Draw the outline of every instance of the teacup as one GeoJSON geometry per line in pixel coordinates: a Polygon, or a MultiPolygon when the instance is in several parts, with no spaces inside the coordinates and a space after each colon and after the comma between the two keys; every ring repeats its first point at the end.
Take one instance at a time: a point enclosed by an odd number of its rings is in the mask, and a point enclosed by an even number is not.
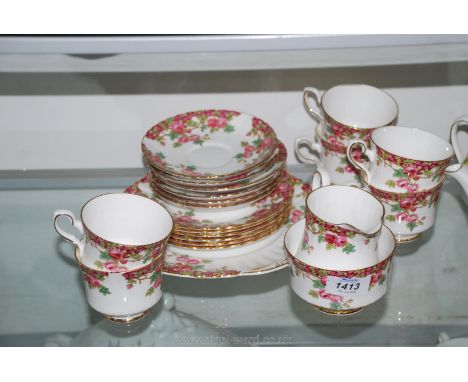
{"type": "Polygon", "coordinates": [[[395,192],[381,189],[371,184],[366,184],[372,194],[380,200],[385,207],[385,223],[395,236],[398,243],[404,243],[413,241],[419,238],[423,232],[427,230],[434,224],[436,213],[436,209],[444,179],[440,179],[442,180],[433,188],[415,192],[395,192]]]}
{"type": "Polygon", "coordinates": [[[313,118],[320,122],[324,122],[325,126],[324,137],[328,140],[333,137],[346,146],[349,140],[354,139],[363,139],[368,141],[370,135],[373,129],[384,126],[390,125],[395,123],[398,115],[398,106],[395,100],[386,92],[373,86],[362,84],[346,84],[333,87],[322,93],[314,87],[305,87],[303,95],[304,103],[308,111],[313,118]],[[308,99],[312,97],[318,106],[317,110],[309,104],[308,99]]]}
{"type": "Polygon", "coordinates": [[[129,271],[122,271],[120,268],[113,271],[92,269],[83,264],[80,249],[76,247],[75,256],[80,268],[85,285],[87,301],[93,309],[103,314],[109,319],[119,322],[131,322],[143,317],[148,311],[153,306],[159,301],[162,296],[161,286],[162,280],[162,270],[164,262],[164,255],[162,254],[143,267],[129,271]]]}
{"type": "MultiPolygon", "coordinates": [[[[319,165],[327,171],[333,184],[349,185],[361,186],[360,178],[356,169],[348,160],[346,156],[346,146],[338,142],[336,138],[332,136],[327,141],[323,135],[323,124],[319,124],[315,130],[314,140],[307,137],[300,137],[295,140],[295,151],[298,158],[303,162],[319,165]],[[308,156],[299,150],[302,145],[306,146],[310,151],[318,153],[319,155],[310,154],[308,156]]],[[[353,153],[355,161],[363,161],[361,149],[356,149],[353,153]]]]}
{"type": "Polygon", "coordinates": [[[371,133],[370,149],[364,140],[352,140],[347,147],[347,156],[350,162],[364,174],[363,178],[367,183],[379,188],[397,192],[414,192],[433,188],[439,184],[444,177],[445,170],[449,164],[454,153],[452,146],[441,138],[435,135],[418,129],[398,126],[378,128],[371,133]],[[369,167],[364,166],[351,155],[357,146],[361,148],[364,154],[369,160],[369,167]]]}
{"type": "Polygon", "coordinates": [[[316,179],[318,174],[322,180],[326,177],[319,172],[315,174],[312,184],[312,191],[306,199],[306,226],[303,237],[303,243],[297,257],[308,264],[321,268],[340,270],[363,268],[377,263],[378,257],[378,242],[382,226],[385,211],[382,203],[370,193],[353,186],[330,185],[323,181],[322,187],[316,179]]]}
{"type": "Polygon", "coordinates": [[[165,247],[173,227],[173,222],[171,216],[163,206],[152,200],[141,196],[121,193],[101,195],[90,200],[82,207],[80,222],[70,210],[57,210],[54,214],[54,226],[56,230],[62,237],[76,245],[80,250],[83,264],[88,267],[112,272],[139,268],[147,264],[164,253],[165,247]],[[72,234],[65,232],[59,225],[59,219],[63,216],[68,218],[73,226],[84,236],[80,239],[72,234]]]}
{"type": "Polygon", "coordinates": [[[390,272],[391,261],[395,253],[395,240],[391,232],[386,226],[382,226],[382,232],[379,238],[378,260],[371,266],[365,268],[344,270],[326,269],[310,265],[304,262],[297,256],[306,224],[304,218],[290,227],[285,236],[285,245],[291,270],[290,281],[293,291],[301,298],[321,311],[329,314],[342,315],[355,313],[383,297],[387,291],[390,272]]]}

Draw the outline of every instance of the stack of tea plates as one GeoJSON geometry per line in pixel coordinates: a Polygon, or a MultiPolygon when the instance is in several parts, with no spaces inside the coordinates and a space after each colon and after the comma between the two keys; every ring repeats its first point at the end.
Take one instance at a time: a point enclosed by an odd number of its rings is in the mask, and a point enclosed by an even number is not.
{"type": "Polygon", "coordinates": [[[303,193],[304,184],[293,177],[285,169],[287,153],[285,146],[277,138],[272,128],[264,121],[248,114],[225,110],[203,110],[177,115],[158,123],[147,132],[142,142],[142,149],[149,173],[146,177],[130,187],[125,191],[141,194],[155,199],[168,209],[174,220],[174,230],[169,242],[166,273],[195,277],[217,277],[242,273],[249,270],[284,267],[286,263],[283,252],[278,258],[257,262],[258,258],[242,269],[227,269],[228,260],[236,258],[234,268],[242,268],[240,257],[259,252],[263,248],[281,242],[282,234],[294,208],[295,218],[302,213],[301,206],[293,206],[293,199],[298,190],[303,193]],[[204,266],[217,261],[218,265],[216,269],[204,266]]]}

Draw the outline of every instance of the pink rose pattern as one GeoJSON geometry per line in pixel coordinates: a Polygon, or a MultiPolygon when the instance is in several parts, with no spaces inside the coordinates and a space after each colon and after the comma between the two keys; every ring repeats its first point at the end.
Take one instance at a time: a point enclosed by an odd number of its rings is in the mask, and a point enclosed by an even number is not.
{"type": "Polygon", "coordinates": [[[376,150],[377,154],[377,166],[390,166],[393,170],[392,179],[389,179],[384,183],[391,188],[396,188],[403,189],[408,192],[417,192],[419,188],[418,180],[431,178],[431,181],[438,182],[444,177],[445,169],[450,164],[450,158],[442,161],[418,161],[401,157],[390,153],[377,146],[376,150]]]}
{"type": "Polygon", "coordinates": [[[380,190],[369,185],[372,194],[381,200],[385,205],[385,219],[392,222],[404,223],[409,230],[412,231],[418,226],[423,225],[427,217],[421,214],[418,210],[424,207],[435,208],[439,199],[442,183],[431,189],[419,192],[415,192],[399,193],[380,190]]]}
{"type": "MultiPolygon", "coordinates": [[[[360,183],[360,180],[357,169],[349,161],[346,156],[346,146],[342,143],[337,140],[334,136],[330,136],[327,140],[321,139],[321,143],[324,150],[324,157],[335,154],[340,154],[340,166],[335,169],[336,172],[342,174],[348,173],[353,175],[355,180],[360,183]]],[[[363,155],[361,150],[357,147],[353,149],[352,154],[353,158],[358,162],[363,163],[367,161],[366,157],[363,155]]]]}
{"type": "Polygon", "coordinates": [[[225,267],[219,269],[208,271],[205,269],[207,264],[211,263],[213,261],[205,258],[204,260],[191,258],[187,255],[178,255],[174,263],[165,263],[165,271],[172,274],[177,274],[183,276],[188,276],[200,278],[214,278],[238,275],[241,272],[234,270],[230,270],[225,267]]]}
{"type": "Polygon", "coordinates": [[[370,137],[374,129],[362,129],[349,126],[340,123],[334,120],[329,116],[325,114],[326,127],[325,134],[327,141],[330,137],[334,137],[339,140],[346,143],[347,145],[347,141],[354,139],[362,139],[369,143],[370,137]]]}
{"type": "Polygon", "coordinates": [[[292,277],[304,277],[312,280],[312,288],[309,292],[309,295],[317,299],[328,300],[330,308],[334,310],[344,310],[352,308],[352,299],[345,300],[343,296],[336,295],[326,292],[327,278],[330,276],[350,278],[358,278],[365,277],[370,275],[369,291],[377,285],[384,285],[387,281],[390,270],[390,263],[395,251],[385,260],[371,267],[353,271],[340,271],[326,270],[313,267],[302,262],[293,256],[289,256],[290,268],[292,277]]]}
{"type": "Polygon", "coordinates": [[[132,271],[119,270],[118,268],[115,268],[113,264],[110,266],[112,270],[106,271],[95,270],[82,265],[80,265],[84,281],[85,281],[90,289],[94,289],[97,288],[101,294],[106,295],[111,294],[111,292],[107,287],[102,284],[109,275],[109,272],[118,272],[126,281],[127,285],[127,289],[132,289],[136,283],[141,283],[146,280],[149,280],[150,286],[146,291],[145,296],[150,296],[161,284],[162,276],[163,256],[142,268],[132,271]]]}
{"type": "Polygon", "coordinates": [[[355,236],[357,232],[343,228],[333,224],[328,223],[322,220],[308,210],[306,212],[307,228],[312,232],[318,236],[318,242],[320,243],[324,242],[326,250],[333,250],[339,248],[345,253],[348,254],[355,252],[355,245],[350,242],[355,236]]]}
{"type": "MultiPolygon", "coordinates": [[[[146,139],[154,140],[163,146],[170,143],[174,149],[187,144],[202,145],[211,138],[211,134],[220,131],[231,133],[235,131],[235,126],[231,123],[235,117],[242,114],[236,111],[220,110],[202,110],[178,115],[169,118],[153,126],[145,135],[146,139]]],[[[265,122],[253,116],[251,129],[247,135],[250,139],[241,143],[242,152],[234,156],[239,163],[245,164],[244,168],[247,169],[257,164],[259,159],[273,149],[277,143],[276,135],[273,129],[265,122]]],[[[198,172],[196,166],[180,164],[176,166],[167,163],[163,152],[150,152],[143,141],[142,148],[145,159],[152,165],[159,169],[189,176],[206,176],[211,175],[198,172]]]]}
{"type": "Polygon", "coordinates": [[[164,263],[163,256],[142,268],[132,271],[126,272],[122,274],[125,279],[127,283],[127,289],[131,289],[138,283],[140,284],[145,281],[149,280],[150,287],[146,290],[145,296],[149,296],[153,294],[157,288],[161,287],[162,279],[162,271],[164,263]]]}
{"type": "Polygon", "coordinates": [[[153,261],[164,252],[168,237],[158,242],[150,245],[136,246],[123,245],[107,241],[94,234],[85,228],[87,242],[89,243],[100,252],[100,260],[98,260],[93,264],[100,270],[106,270],[112,272],[122,272],[127,270],[127,264],[134,262],[143,261],[143,265],[149,261],[153,261]]]}

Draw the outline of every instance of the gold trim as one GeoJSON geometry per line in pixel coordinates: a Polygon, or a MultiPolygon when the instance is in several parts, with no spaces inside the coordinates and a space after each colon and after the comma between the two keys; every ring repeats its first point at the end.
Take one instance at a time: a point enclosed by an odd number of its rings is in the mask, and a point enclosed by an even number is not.
{"type": "MultiPolygon", "coordinates": [[[[415,234],[414,236],[412,235],[408,238],[398,238],[398,235],[395,235],[395,239],[398,245],[399,244],[405,244],[410,243],[416,241],[420,239],[422,235],[422,231],[421,233],[415,234]]],[[[407,236],[409,235],[405,235],[403,236],[407,236]]]]}
{"type": "MultiPolygon", "coordinates": [[[[157,197],[173,204],[191,207],[205,208],[209,209],[214,208],[222,208],[253,203],[267,196],[275,189],[277,185],[273,185],[267,192],[262,190],[254,195],[248,198],[242,197],[231,199],[228,201],[205,202],[205,203],[198,202],[194,202],[190,199],[174,198],[174,196],[159,188],[152,185],[151,186],[157,195],[157,197]]],[[[278,177],[282,177],[284,174],[278,174],[278,177]]]]}
{"type": "MultiPolygon", "coordinates": [[[[453,147],[449,142],[446,142],[441,138],[436,135],[420,129],[403,126],[393,125],[380,126],[382,128],[387,127],[389,128],[396,127],[413,130],[417,130],[423,133],[425,133],[435,137],[439,139],[443,142],[446,143],[452,147],[452,155],[444,159],[430,160],[423,160],[411,158],[401,155],[396,154],[391,152],[387,149],[382,148],[381,146],[377,145],[373,138],[373,134],[377,131],[374,130],[370,136],[370,141],[378,148],[383,151],[391,155],[404,159],[412,161],[428,163],[439,162],[443,162],[453,158],[455,154],[453,147]]],[[[376,157],[378,155],[376,151],[376,157]]]]}
{"type": "Polygon", "coordinates": [[[303,220],[306,225],[305,219],[302,219],[297,222],[293,224],[286,230],[283,241],[283,246],[288,256],[292,258],[292,260],[299,262],[303,264],[312,268],[327,272],[329,271],[338,272],[359,272],[364,271],[370,268],[381,266],[385,261],[390,261],[392,257],[396,254],[397,245],[395,236],[391,229],[385,226],[393,238],[393,247],[389,255],[385,258],[374,265],[367,267],[355,269],[343,270],[345,271],[329,269],[321,268],[309,265],[300,260],[288,250],[286,243],[286,238],[288,234],[292,227],[293,227],[297,224],[303,220]]]}
{"type": "Polygon", "coordinates": [[[305,205],[306,211],[315,216],[320,220],[328,224],[340,226],[344,225],[353,229],[347,228],[344,229],[352,230],[357,233],[363,236],[371,238],[376,236],[381,230],[384,224],[385,220],[384,221],[386,211],[384,205],[381,200],[374,195],[370,192],[360,188],[353,186],[331,184],[329,185],[322,186],[310,192],[305,201],[305,205]],[[310,197],[311,197],[313,193],[327,187],[351,187],[359,190],[368,194],[380,204],[382,208],[382,215],[380,220],[381,222],[380,228],[374,233],[365,233],[348,223],[333,223],[326,220],[320,217],[316,214],[311,211],[308,206],[308,201],[310,197]]]}
{"type": "Polygon", "coordinates": [[[173,196],[175,198],[179,199],[179,198],[196,202],[222,202],[237,199],[250,197],[250,196],[262,193],[270,192],[278,185],[281,180],[279,174],[275,174],[266,184],[261,187],[255,187],[246,191],[230,193],[221,195],[213,193],[213,195],[207,194],[196,194],[188,192],[188,193],[174,187],[167,186],[163,183],[160,184],[155,181],[154,178],[150,180],[151,187],[156,190],[161,190],[166,193],[173,196]]]}
{"type": "MultiPolygon", "coordinates": [[[[278,144],[272,146],[271,150],[258,157],[257,162],[252,163],[249,167],[231,173],[219,175],[214,175],[216,174],[205,176],[207,175],[196,176],[196,178],[211,179],[218,179],[222,177],[238,175],[249,171],[257,166],[262,163],[266,157],[270,156],[277,148],[278,144]]],[[[251,119],[255,118],[261,121],[270,128],[270,135],[265,135],[265,137],[269,137],[274,138],[276,142],[279,142],[278,138],[274,130],[269,123],[262,119],[251,114],[232,110],[222,109],[217,109],[214,111],[224,111],[237,113],[250,117],[251,119]]],[[[141,141],[141,147],[143,154],[146,160],[146,150],[150,151],[146,147],[145,142],[146,134],[156,125],[166,121],[171,118],[189,113],[200,113],[206,110],[202,109],[198,110],[178,114],[167,118],[158,122],[146,131],[141,141]]],[[[171,173],[171,171],[164,169],[160,169],[161,171],[171,173]]],[[[147,160],[151,163],[151,160],[147,160]]]]}
{"type": "Polygon", "coordinates": [[[261,235],[257,235],[253,237],[250,237],[244,240],[237,240],[231,244],[228,242],[222,242],[216,245],[207,245],[200,243],[202,245],[194,244],[193,242],[181,241],[180,240],[174,241],[170,237],[169,244],[180,247],[195,249],[215,249],[232,248],[256,242],[260,240],[269,236],[279,230],[287,221],[286,219],[285,221],[274,226],[267,230],[263,233],[261,235]]]}
{"type": "Polygon", "coordinates": [[[342,310],[336,310],[319,306],[314,304],[311,304],[314,308],[328,315],[341,316],[352,315],[357,313],[363,310],[365,308],[364,307],[342,310]]]}
{"type": "Polygon", "coordinates": [[[248,226],[243,226],[236,228],[228,230],[201,231],[197,231],[188,229],[176,229],[173,231],[173,235],[184,235],[205,236],[209,237],[232,236],[238,236],[247,233],[256,232],[267,226],[269,226],[278,221],[284,217],[289,217],[291,210],[290,208],[286,208],[280,213],[276,214],[270,218],[263,221],[259,223],[254,222],[254,223],[248,226]]]}
{"type": "MultiPolygon", "coordinates": [[[[196,188],[205,189],[212,187],[224,186],[232,184],[236,185],[240,183],[249,184],[251,180],[257,176],[262,175],[273,168],[273,167],[279,163],[281,164],[280,168],[283,168],[287,159],[287,151],[285,145],[277,139],[279,150],[271,159],[269,159],[247,176],[240,179],[224,179],[207,181],[194,178],[186,177],[182,174],[172,175],[174,174],[168,174],[151,165],[151,163],[146,162],[151,172],[155,172],[161,178],[170,180],[173,183],[179,184],[181,186],[188,186],[196,188]]],[[[231,178],[231,175],[227,175],[226,178],[231,178]]]]}
{"type": "Polygon", "coordinates": [[[201,242],[218,241],[229,241],[242,239],[242,238],[254,236],[262,233],[272,227],[283,222],[289,218],[289,213],[282,215],[271,221],[265,224],[260,225],[251,229],[240,231],[235,231],[230,233],[208,234],[203,234],[191,232],[172,232],[171,240],[179,239],[185,241],[201,242]]]}
{"type": "Polygon", "coordinates": [[[116,316],[104,315],[106,319],[107,319],[113,322],[120,323],[129,324],[127,323],[132,323],[141,319],[147,315],[150,311],[150,309],[148,309],[143,312],[134,315],[124,316],[116,316]]]}
{"type": "Polygon", "coordinates": [[[174,221],[172,217],[167,208],[153,199],[140,195],[121,192],[122,193],[106,193],[98,195],[88,200],[82,207],[80,211],[80,218],[84,229],[88,231],[93,235],[103,240],[112,245],[126,246],[130,247],[149,246],[156,245],[163,241],[166,241],[171,234],[174,228],[174,221]],[[86,206],[93,200],[106,195],[117,195],[115,194],[130,195],[146,199],[151,201],[155,203],[166,211],[170,219],[171,219],[172,225],[171,229],[168,235],[161,239],[156,242],[145,244],[133,244],[117,243],[106,239],[90,230],[85,223],[83,217],[83,211],[86,206]]]}
{"type": "Polygon", "coordinates": [[[320,98],[319,105],[324,114],[324,119],[327,124],[328,120],[342,125],[351,129],[360,130],[367,130],[376,129],[381,127],[385,127],[391,125],[397,121],[399,114],[399,106],[394,97],[384,90],[378,88],[371,85],[361,83],[359,84],[347,84],[337,85],[330,88],[325,91],[320,98]],[[366,127],[361,127],[354,125],[354,126],[344,123],[340,122],[332,117],[325,109],[322,102],[326,94],[331,90],[342,85],[362,85],[370,87],[378,90],[384,93],[395,103],[396,109],[396,115],[388,122],[384,124],[377,126],[365,128],[366,127]]]}

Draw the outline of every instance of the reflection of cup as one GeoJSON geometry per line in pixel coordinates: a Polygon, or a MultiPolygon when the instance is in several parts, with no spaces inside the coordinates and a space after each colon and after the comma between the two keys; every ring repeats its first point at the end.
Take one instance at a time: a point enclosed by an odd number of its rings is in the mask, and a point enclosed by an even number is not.
{"type": "Polygon", "coordinates": [[[363,140],[355,140],[350,142],[347,149],[347,155],[350,162],[361,171],[367,183],[377,188],[397,192],[415,192],[429,189],[438,185],[444,177],[445,171],[454,153],[452,146],[436,135],[414,128],[394,126],[378,128],[371,134],[370,149],[363,140]],[[368,168],[355,160],[351,154],[359,145],[369,160],[368,168]]]}
{"type": "Polygon", "coordinates": [[[379,253],[378,260],[372,266],[345,270],[328,269],[307,264],[298,255],[306,223],[304,219],[292,225],[285,235],[285,247],[291,269],[290,276],[291,287],[298,296],[324,313],[339,315],[353,314],[383,297],[387,291],[390,272],[390,265],[395,252],[395,240],[391,232],[387,227],[383,226],[379,241],[379,253]]]}
{"type": "Polygon", "coordinates": [[[57,210],[54,214],[54,227],[62,237],[76,245],[80,250],[83,265],[95,269],[109,272],[130,270],[143,267],[164,253],[165,247],[173,226],[172,219],[166,209],[153,200],[136,195],[118,193],[103,195],[93,198],[84,205],[81,211],[81,221],[77,219],[71,211],[65,210],[57,210]],[[83,235],[81,240],[60,228],[58,221],[61,216],[67,217],[70,221],[83,235]]]}
{"type": "MultiPolygon", "coordinates": [[[[381,202],[371,194],[358,188],[350,186],[330,185],[325,182],[320,188],[316,173],[313,180],[312,191],[306,199],[306,227],[304,233],[303,242],[298,256],[308,264],[322,268],[340,270],[355,269],[370,266],[378,262],[378,242],[383,222],[384,208],[381,202]]],[[[319,170],[321,180],[326,179],[326,173],[320,174],[324,170],[319,170]]]]}
{"type": "Polygon", "coordinates": [[[105,271],[93,269],[88,267],[82,263],[80,249],[76,248],[75,256],[80,268],[85,285],[87,300],[91,307],[97,311],[105,315],[111,320],[121,322],[130,322],[138,319],[144,316],[152,306],[154,306],[160,299],[162,295],[161,287],[162,277],[162,271],[164,260],[164,255],[162,254],[144,266],[130,271],[105,271]]]}
{"type": "Polygon", "coordinates": [[[363,139],[367,141],[373,129],[395,123],[398,115],[398,106],[395,100],[389,94],[382,90],[365,84],[347,84],[333,87],[322,93],[314,87],[308,87],[304,89],[303,97],[304,103],[310,115],[319,122],[324,122],[325,126],[324,133],[324,138],[329,141],[332,136],[338,141],[346,146],[351,139],[363,139]],[[311,106],[309,102],[310,97],[314,100],[318,107],[318,109],[311,106]]]}
{"type": "Polygon", "coordinates": [[[464,127],[468,126],[468,115],[466,115],[461,117],[452,124],[450,135],[455,154],[457,159],[459,163],[447,167],[446,172],[453,177],[459,182],[463,189],[465,194],[464,197],[465,203],[468,203],[468,154],[466,151],[462,151],[458,135],[459,127],[464,125],[464,127]]]}
{"type": "MultiPolygon", "coordinates": [[[[301,137],[295,140],[295,151],[299,159],[303,162],[319,165],[327,171],[333,184],[352,185],[361,186],[360,179],[356,169],[348,160],[346,156],[346,146],[338,142],[334,137],[330,137],[330,141],[325,139],[322,134],[323,130],[323,124],[316,127],[314,140],[307,137],[301,137]],[[310,151],[318,153],[320,155],[309,154],[308,156],[299,150],[302,145],[306,146],[310,151]]],[[[361,152],[358,148],[354,152],[356,161],[362,161],[361,152]]]]}
{"type": "Polygon", "coordinates": [[[402,243],[412,241],[418,239],[422,233],[430,228],[434,223],[436,215],[436,209],[444,178],[439,184],[431,189],[415,192],[394,192],[380,189],[370,184],[366,184],[371,193],[381,201],[385,207],[385,223],[392,231],[398,243],[402,243]]]}

